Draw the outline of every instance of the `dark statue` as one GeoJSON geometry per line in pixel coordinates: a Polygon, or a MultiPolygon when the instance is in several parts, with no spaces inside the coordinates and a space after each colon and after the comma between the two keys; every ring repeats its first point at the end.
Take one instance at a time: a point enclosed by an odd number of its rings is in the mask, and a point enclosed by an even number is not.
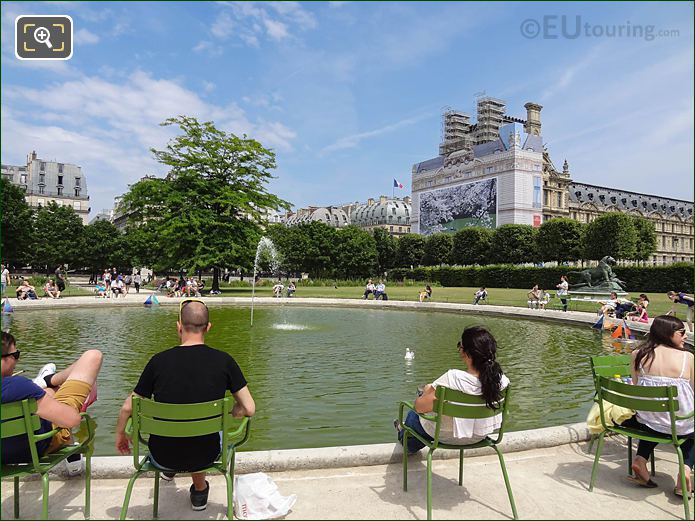
{"type": "Polygon", "coordinates": [[[616,260],[610,256],[605,256],[599,262],[597,267],[585,269],[581,271],[570,271],[569,274],[576,274],[580,275],[581,282],[576,284],[572,284],[570,289],[574,290],[581,289],[584,291],[598,292],[615,291],[625,291],[626,283],[618,278],[612,270],[612,266],[616,264],[616,260]]]}

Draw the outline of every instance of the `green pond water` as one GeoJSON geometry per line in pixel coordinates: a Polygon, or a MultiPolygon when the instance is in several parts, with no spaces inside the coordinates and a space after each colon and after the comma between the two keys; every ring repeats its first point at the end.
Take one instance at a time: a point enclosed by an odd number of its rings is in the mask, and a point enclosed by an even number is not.
{"type": "MultiPolygon", "coordinates": [[[[417,385],[432,381],[450,368],[463,368],[455,346],[463,328],[473,324],[486,326],[497,338],[499,360],[512,385],[508,431],[538,428],[584,420],[591,404],[593,386],[590,375],[589,356],[615,351],[610,338],[584,326],[570,326],[557,322],[546,322],[446,313],[366,309],[302,307],[264,307],[255,309],[254,326],[249,327],[249,308],[219,306],[211,308],[212,331],[207,335],[208,344],[231,354],[243,370],[257,406],[250,442],[243,446],[245,450],[281,449],[391,442],[395,437],[392,421],[398,414],[397,401],[414,399],[417,385]],[[403,359],[406,347],[416,352],[413,362],[403,359]]],[[[6,325],[16,337],[23,356],[18,366],[31,379],[46,362],[55,362],[60,370],[88,348],[98,348],[106,355],[98,381],[98,401],[88,410],[98,423],[96,446],[97,455],[115,455],[113,440],[116,417],[126,395],[132,390],[144,366],[153,354],[178,344],[175,326],[178,307],[69,309],[14,312],[6,325]]]]}

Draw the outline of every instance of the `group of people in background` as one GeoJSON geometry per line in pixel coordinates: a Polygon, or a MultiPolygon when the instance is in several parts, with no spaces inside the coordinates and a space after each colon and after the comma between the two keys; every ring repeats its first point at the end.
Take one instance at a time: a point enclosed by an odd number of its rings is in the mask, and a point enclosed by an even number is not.
{"type": "MultiPolygon", "coordinates": [[[[281,298],[282,296],[283,290],[285,290],[285,287],[281,280],[278,280],[275,284],[272,289],[273,293],[276,298],[281,298]]],[[[286,297],[290,298],[293,297],[296,291],[296,286],[294,282],[290,281],[286,289],[286,297]]]]}
{"type": "Polygon", "coordinates": [[[368,300],[370,294],[374,296],[374,300],[388,300],[388,296],[386,292],[386,288],[385,284],[382,279],[376,284],[374,284],[372,279],[369,279],[364,291],[363,295],[363,299],[368,300]]]}
{"type": "Polygon", "coordinates": [[[140,287],[142,283],[142,277],[140,272],[121,274],[115,267],[111,269],[106,269],[100,278],[96,282],[95,293],[99,296],[106,298],[124,298],[129,293],[131,286],[135,287],[136,293],[139,293],[140,287]]]}
{"type": "Polygon", "coordinates": [[[204,282],[193,277],[185,277],[181,275],[178,280],[174,278],[167,277],[161,281],[156,290],[165,292],[167,297],[189,297],[193,296],[197,297],[201,297],[201,291],[204,286],[204,282]]]}

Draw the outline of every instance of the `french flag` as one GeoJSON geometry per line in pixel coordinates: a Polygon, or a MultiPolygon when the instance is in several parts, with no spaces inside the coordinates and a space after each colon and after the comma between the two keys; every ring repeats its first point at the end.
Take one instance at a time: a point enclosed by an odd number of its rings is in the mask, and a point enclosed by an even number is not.
{"type": "Polygon", "coordinates": [[[394,178],[393,183],[394,188],[404,189],[404,185],[400,183],[394,178]]]}

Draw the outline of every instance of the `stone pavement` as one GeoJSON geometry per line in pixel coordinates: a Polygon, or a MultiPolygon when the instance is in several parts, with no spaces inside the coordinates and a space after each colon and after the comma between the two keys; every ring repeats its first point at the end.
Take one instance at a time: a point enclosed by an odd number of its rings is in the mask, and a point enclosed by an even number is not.
{"type": "MultiPolygon", "coordinates": [[[[676,455],[670,447],[657,450],[657,473],[655,479],[660,488],[648,489],[639,487],[626,480],[627,461],[624,440],[614,437],[606,442],[596,487],[592,493],[588,491],[593,456],[587,453],[588,444],[583,442],[511,453],[505,457],[519,515],[523,519],[677,519],[683,516],[682,500],[672,494],[677,466],[676,455]]],[[[403,492],[401,483],[402,467],[400,463],[370,466],[268,472],[284,495],[297,494],[298,499],[287,519],[426,519],[425,463],[415,456],[409,466],[409,492],[403,492]]],[[[511,512],[496,455],[467,457],[464,466],[464,486],[457,485],[457,459],[438,460],[433,463],[433,518],[438,519],[510,519],[511,512]]],[[[189,478],[182,476],[169,483],[163,482],[160,489],[160,519],[220,519],[225,517],[225,481],[219,476],[210,477],[211,490],[207,511],[192,512],[188,496],[189,478]]],[[[66,481],[51,481],[50,517],[54,519],[83,519],[84,484],[80,477],[66,481]]],[[[92,486],[92,519],[113,519],[118,517],[126,486],[126,479],[96,479],[92,486]]],[[[129,519],[151,519],[152,478],[144,477],[139,479],[130,502],[129,519]]],[[[40,481],[21,483],[21,518],[34,520],[40,513],[40,481]]],[[[12,485],[4,481],[2,489],[2,519],[12,517],[12,485]]]]}

